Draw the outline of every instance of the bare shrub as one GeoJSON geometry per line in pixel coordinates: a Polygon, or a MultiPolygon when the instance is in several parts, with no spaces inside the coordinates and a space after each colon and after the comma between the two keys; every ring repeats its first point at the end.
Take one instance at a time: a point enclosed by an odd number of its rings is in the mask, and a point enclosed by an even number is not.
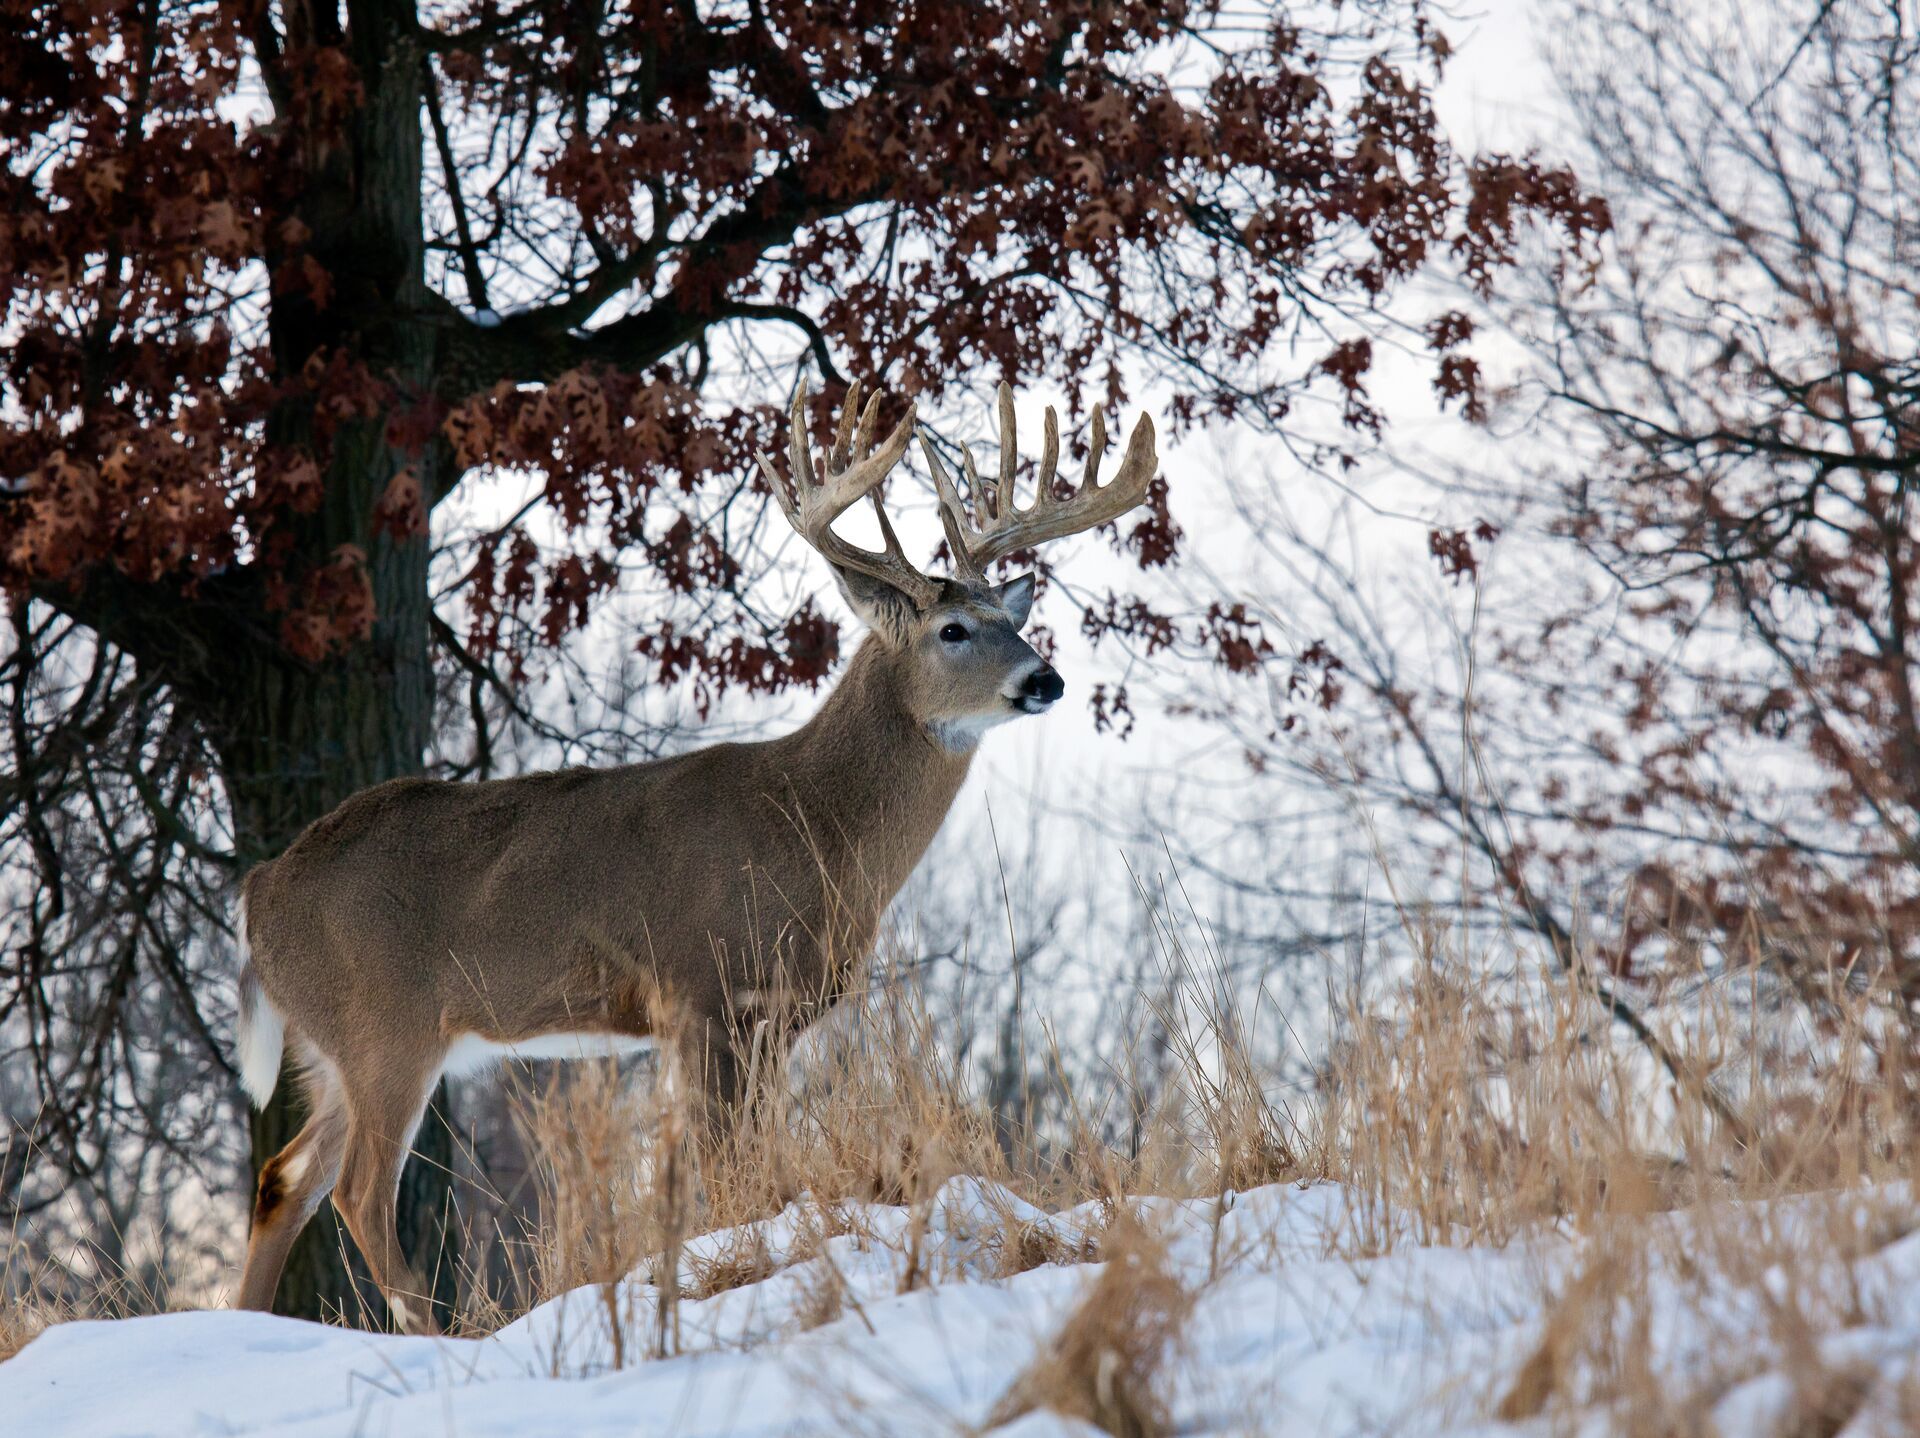
{"type": "Polygon", "coordinates": [[[1010,1219],[1003,1229],[997,1251],[995,1277],[1006,1278],[1044,1266],[1065,1266],[1099,1261],[1102,1250],[1101,1236],[1091,1232],[1067,1234],[1055,1226],[1010,1219]]]}
{"type": "Polygon", "coordinates": [[[541,1088],[522,1092],[516,1103],[535,1160],[540,1212],[535,1227],[535,1286],[543,1297],[586,1284],[612,1281],[632,1271],[647,1250],[649,1183],[654,1168],[648,1134],[650,1116],[644,1097],[625,1085],[611,1062],[592,1062],[545,1074],[541,1088]]]}
{"type": "Polygon", "coordinates": [[[728,1246],[719,1252],[688,1262],[689,1280],[682,1284],[683,1297],[696,1300],[759,1283],[778,1270],[762,1235],[750,1229],[741,1229],[728,1246]]]}

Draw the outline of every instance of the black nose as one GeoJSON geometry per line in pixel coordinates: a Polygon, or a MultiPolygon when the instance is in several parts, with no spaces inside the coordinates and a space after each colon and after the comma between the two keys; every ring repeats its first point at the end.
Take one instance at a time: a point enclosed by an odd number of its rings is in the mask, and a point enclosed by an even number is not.
{"type": "Polygon", "coordinates": [[[1023,696],[1050,704],[1058,700],[1064,692],[1064,682],[1059,674],[1050,666],[1044,666],[1027,675],[1022,688],[1023,696]]]}

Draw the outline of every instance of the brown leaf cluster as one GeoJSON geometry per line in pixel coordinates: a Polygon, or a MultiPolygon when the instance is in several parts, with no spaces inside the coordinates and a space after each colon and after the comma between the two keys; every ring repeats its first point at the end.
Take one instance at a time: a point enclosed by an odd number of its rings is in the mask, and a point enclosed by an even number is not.
{"type": "MultiPolygon", "coordinates": [[[[299,6],[269,16],[243,0],[56,2],[10,12],[0,53],[0,144],[20,159],[0,172],[0,582],[9,592],[71,597],[101,571],[222,612],[225,632],[274,633],[301,658],[331,655],[371,630],[344,554],[424,541],[447,494],[505,470],[533,473],[555,527],[470,536],[461,585],[476,653],[561,642],[635,561],[679,594],[711,598],[711,633],[657,632],[643,646],[662,681],[692,674],[711,687],[816,682],[832,648],[811,623],[771,641],[739,595],[746,524],[714,517],[762,501],[749,457],[774,436],[774,404],[726,406],[705,393],[713,345],[729,336],[798,344],[829,377],[820,405],[837,403],[841,371],[880,377],[904,399],[976,374],[1064,384],[1076,410],[1124,401],[1123,361],[1150,340],[1177,375],[1177,423],[1254,413],[1277,423],[1300,390],[1330,384],[1362,435],[1385,423],[1366,395],[1367,341],[1351,339],[1302,369],[1287,358],[1304,303],[1362,316],[1449,246],[1481,280],[1508,262],[1523,223],[1543,217],[1583,247],[1607,217],[1567,174],[1519,161],[1463,168],[1442,135],[1428,96],[1448,47],[1416,4],[1315,31],[1280,17],[1257,47],[1209,43],[1224,15],[1206,4],[771,1],[729,18],[655,0],[593,9],[464,0],[426,12],[389,0],[341,14],[299,6]],[[1153,55],[1185,45],[1207,65],[1196,85],[1176,85],[1153,55]],[[390,26],[422,40],[418,70],[386,64],[382,36],[390,26]],[[238,122],[243,93],[249,74],[264,88],[266,114],[238,122]]],[[[1144,568],[1169,563],[1181,539],[1162,483],[1119,540],[1144,568]]],[[[1476,413],[1476,371],[1453,333],[1435,346],[1439,392],[1476,413]]]]}

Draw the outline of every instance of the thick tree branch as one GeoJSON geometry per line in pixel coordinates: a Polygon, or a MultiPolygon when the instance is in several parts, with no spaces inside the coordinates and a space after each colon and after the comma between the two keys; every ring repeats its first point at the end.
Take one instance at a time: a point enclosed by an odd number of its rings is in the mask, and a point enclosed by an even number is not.
{"type": "MultiPolygon", "coordinates": [[[[583,364],[599,364],[630,371],[645,369],[701,335],[710,324],[729,317],[733,302],[694,304],[675,292],[636,312],[588,332],[576,328],[643,267],[643,262],[631,256],[617,260],[589,279],[581,294],[553,305],[508,316],[498,326],[480,326],[464,320],[450,335],[446,371],[453,387],[471,393],[500,381],[545,382],[583,364]]],[[[721,262],[731,271],[746,273],[770,250],[791,241],[805,227],[885,198],[880,190],[832,196],[810,194],[801,188],[796,170],[786,166],[763,182],[738,210],[721,217],[698,238],[679,246],[687,265],[721,262]]],[[[795,322],[791,314],[768,316],[795,322]]]]}

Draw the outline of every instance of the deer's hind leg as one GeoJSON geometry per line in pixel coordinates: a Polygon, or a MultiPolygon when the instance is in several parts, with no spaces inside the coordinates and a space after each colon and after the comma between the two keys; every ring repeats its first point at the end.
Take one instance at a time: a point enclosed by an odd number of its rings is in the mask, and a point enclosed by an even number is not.
{"type": "Polygon", "coordinates": [[[345,1154],[332,1199],[402,1332],[431,1335],[440,1331],[429,1286],[412,1270],[399,1241],[396,1223],[397,1190],[406,1160],[439,1072],[437,1063],[425,1073],[385,1073],[377,1081],[348,1088],[345,1154]]]}
{"type": "Polygon", "coordinates": [[[348,1123],[345,1093],[337,1070],[321,1060],[304,1075],[310,1116],[295,1137],[262,1167],[258,1181],[247,1255],[236,1303],[239,1308],[265,1311],[271,1306],[291,1248],[337,1181],[346,1147],[348,1123]]]}

